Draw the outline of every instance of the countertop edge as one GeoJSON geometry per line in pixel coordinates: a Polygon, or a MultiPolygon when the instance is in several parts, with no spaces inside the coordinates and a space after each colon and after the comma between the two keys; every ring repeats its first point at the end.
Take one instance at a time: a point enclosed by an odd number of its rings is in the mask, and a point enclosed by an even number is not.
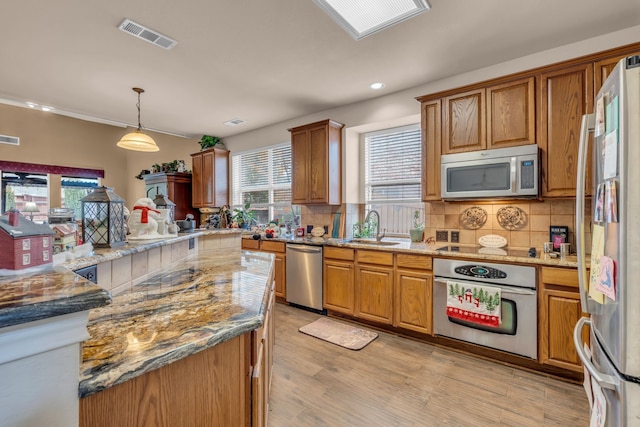
{"type": "Polygon", "coordinates": [[[111,295],[106,291],[96,285],[94,288],[81,294],[65,297],[50,301],[32,303],[28,306],[10,307],[4,308],[0,310],[0,324],[2,328],[31,322],[91,309],[107,305],[112,302],[111,295]]]}

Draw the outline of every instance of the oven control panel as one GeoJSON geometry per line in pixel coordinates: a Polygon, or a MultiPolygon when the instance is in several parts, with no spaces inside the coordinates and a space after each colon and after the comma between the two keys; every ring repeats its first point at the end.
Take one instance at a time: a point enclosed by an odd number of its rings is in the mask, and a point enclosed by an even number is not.
{"type": "Polygon", "coordinates": [[[503,279],[507,277],[507,275],[504,271],[490,267],[479,265],[465,265],[454,268],[455,273],[460,274],[465,276],[481,278],[488,279],[503,279]]]}

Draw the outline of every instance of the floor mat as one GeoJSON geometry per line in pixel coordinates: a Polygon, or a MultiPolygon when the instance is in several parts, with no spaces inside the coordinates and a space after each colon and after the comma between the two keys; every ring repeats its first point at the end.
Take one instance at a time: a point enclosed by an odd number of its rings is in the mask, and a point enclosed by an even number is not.
{"type": "Polygon", "coordinates": [[[352,350],[359,350],[363,348],[379,336],[377,333],[355,327],[348,324],[342,323],[323,317],[311,323],[299,328],[299,331],[303,333],[332,343],[352,350]]]}

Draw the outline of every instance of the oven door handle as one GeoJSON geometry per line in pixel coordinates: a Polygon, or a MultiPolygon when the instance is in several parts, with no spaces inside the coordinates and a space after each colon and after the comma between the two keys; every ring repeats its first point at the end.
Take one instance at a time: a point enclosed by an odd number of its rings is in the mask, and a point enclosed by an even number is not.
{"type": "Polygon", "coordinates": [[[504,285],[491,284],[487,284],[482,282],[469,282],[454,280],[449,279],[444,277],[437,276],[434,278],[434,282],[440,282],[444,284],[448,281],[453,281],[462,285],[467,284],[478,286],[485,285],[491,287],[491,286],[496,287],[501,289],[501,293],[508,293],[522,295],[537,295],[535,290],[516,288],[509,286],[505,288],[504,285]]]}

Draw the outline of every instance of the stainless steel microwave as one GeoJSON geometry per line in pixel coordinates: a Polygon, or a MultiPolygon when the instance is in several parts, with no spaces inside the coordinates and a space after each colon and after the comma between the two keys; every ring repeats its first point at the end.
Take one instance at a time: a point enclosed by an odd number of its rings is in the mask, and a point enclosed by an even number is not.
{"type": "Polygon", "coordinates": [[[441,195],[444,200],[466,199],[503,198],[534,198],[538,196],[539,157],[537,145],[532,144],[523,146],[441,155],[441,195]]]}

